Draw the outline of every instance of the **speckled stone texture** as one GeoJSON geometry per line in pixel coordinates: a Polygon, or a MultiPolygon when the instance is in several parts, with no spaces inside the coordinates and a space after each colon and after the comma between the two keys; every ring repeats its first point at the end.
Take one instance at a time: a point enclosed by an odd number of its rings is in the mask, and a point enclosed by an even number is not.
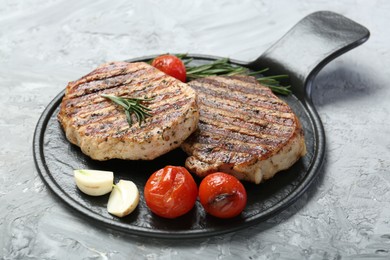
{"type": "Polygon", "coordinates": [[[390,259],[390,78],[390,33],[390,1],[380,1],[194,1],[123,1],[28,0],[24,1],[5,0],[0,2],[0,83],[2,91],[0,106],[0,253],[1,259],[390,259]],[[52,194],[41,180],[35,168],[32,153],[32,137],[37,120],[48,103],[66,86],[67,82],[78,78],[103,62],[128,59],[151,54],[170,52],[187,52],[230,57],[241,60],[252,60],[258,56],[294,24],[306,15],[317,10],[331,10],[342,14],[366,26],[372,33],[368,42],[327,65],[316,79],[313,94],[313,100],[323,121],[327,137],[327,158],[320,176],[307,193],[292,206],[275,217],[261,224],[227,235],[195,240],[170,241],[129,236],[95,226],[77,215],[52,194]]]}

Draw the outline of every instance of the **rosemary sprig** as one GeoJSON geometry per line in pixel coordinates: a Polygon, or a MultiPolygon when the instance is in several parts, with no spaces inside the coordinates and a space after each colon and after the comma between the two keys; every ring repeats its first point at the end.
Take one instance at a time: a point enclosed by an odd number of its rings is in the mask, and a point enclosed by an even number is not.
{"type": "Polygon", "coordinates": [[[130,98],[120,97],[112,95],[102,94],[101,96],[105,98],[109,99],[118,105],[124,108],[125,110],[126,118],[129,125],[130,127],[133,123],[132,116],[132,114],[136,114],[135,115],[140,126],[141,126],[142,122],[144,122],[146,118],[152,116],[149,112],[152,110],[140,103],[143,102],[147,102],[153,100],[153,98],[130,98]]]}
{"type": "Polygon", "coordinates": [[[187,79],[190,80],[209,76],[224,75],[232,76],[233,75],[244,74],[248,74],[249,70],[246,68],[238,66],[234,66],[229,63],[229,59],[228,58],[224,58],[224,59],[217,60],[209,64],[202,65],[198,66],[188,66],[186,67],[187,75],[187,79]]]}
{"type": "Polygon", "coordinates": [[[197,66],[190,66],[190,62],[194,59],[188,58],[186,54],[179,54],[175,55],[184,61],[183,62],[186,68],[187,76],[187,80],[189,80],[211,76],[224,75],[230,76],[235,75],[250,75],[256,77],[257,81],[270,88],[274,93],[278,93],[284,95],[288,95],[291,93],[290,86],[285,86],[281,85],[279,80],[282,79],[288,78],[288,75],[263,76],[262,73],[266,72],[268,68],[258,71],[252,72],[247,68],[240,66],[231,64],[229,59],[225,58],[217,60],[211,63],[197,66]]]}

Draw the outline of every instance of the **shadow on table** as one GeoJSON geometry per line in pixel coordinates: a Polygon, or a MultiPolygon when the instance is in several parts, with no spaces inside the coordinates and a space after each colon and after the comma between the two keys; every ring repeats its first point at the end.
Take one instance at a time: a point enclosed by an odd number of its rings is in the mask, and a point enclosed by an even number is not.
{"type": "Polygon", "coordinates": [[[351,62],[344,62],[340,63],[333,63],[320,72],[313,83],[312,94],[312,98],[313,102],[319,110],[323,106],[331,105],[336,103],[362,100],[368,96],[374,94],[382,88],[384,80],[381,79],[379,74],[372,69],[360,64],[355,64],[351,62]]]}

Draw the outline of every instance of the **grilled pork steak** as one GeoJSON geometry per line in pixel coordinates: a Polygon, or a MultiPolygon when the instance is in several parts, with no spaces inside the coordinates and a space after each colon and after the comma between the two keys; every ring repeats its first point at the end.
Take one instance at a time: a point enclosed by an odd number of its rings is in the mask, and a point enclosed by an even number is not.
{"type": "Polygon", "coordinates": [[[102,65],[87,75],[75,81],[68,84],[60,108],[58,118],[64,129],[67,137],[71,143],[78,145],[85,154],[96,160],[107,160],[113,158],[137,160],[136,159],[151,160],[179,146],[197,127],[199,113],[196,102],[196,92],[186,84],[169,76],[146,63],[111,62],[102,65]],[[147,118],[140,126],[137,118],[133,115],[133,124],[129,127],[124,109],[111,101],[100,95],[105,94],[124,97],[139,98],[149,97],[154,99],[144,105],[151,109],[152,116],[147,118]]]}
{"type": "Polygon", "coordinates": [[[182,145],[182,149],[189,155],[185,164],[188,169],[202,178],[212,172],[221,171],[229,173],[242,180],[258,183],[274,176],[276,172],[287,169],[306,153],[306,148],[303,133],[300,122],[289,106],[272,93],[270,89],[259,84],[255,78],[247,76],[235,76],[231,77],[215,76],[192,81],[188,84],[198,93],[198,101],[200,116],[198,128],[182,145]]]}

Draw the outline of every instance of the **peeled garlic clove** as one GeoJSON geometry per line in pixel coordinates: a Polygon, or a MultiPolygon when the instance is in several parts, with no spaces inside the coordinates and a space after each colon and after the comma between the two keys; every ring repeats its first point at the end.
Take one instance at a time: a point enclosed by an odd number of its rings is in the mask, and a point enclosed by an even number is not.
{"type": "Polygon", "coordinates": [[[137,206],[139,202],[140,197],[138,188],[132,181],[124,180],[120,180],[114,187],[110,195],[109,200],[107,205],[107,209],[109,213],[118,217],[123,217],[129,214],[134,211],[137,206]]]}
{"type": "Polygon", "coordinates": [[[74,170],[74,176],[77,187],[84,193],[91,196],[99,196],[104,195],[112,191],[113,186],[114,176],[113,172],[106,171],[79,169],[80,170],[74,170]]]}

